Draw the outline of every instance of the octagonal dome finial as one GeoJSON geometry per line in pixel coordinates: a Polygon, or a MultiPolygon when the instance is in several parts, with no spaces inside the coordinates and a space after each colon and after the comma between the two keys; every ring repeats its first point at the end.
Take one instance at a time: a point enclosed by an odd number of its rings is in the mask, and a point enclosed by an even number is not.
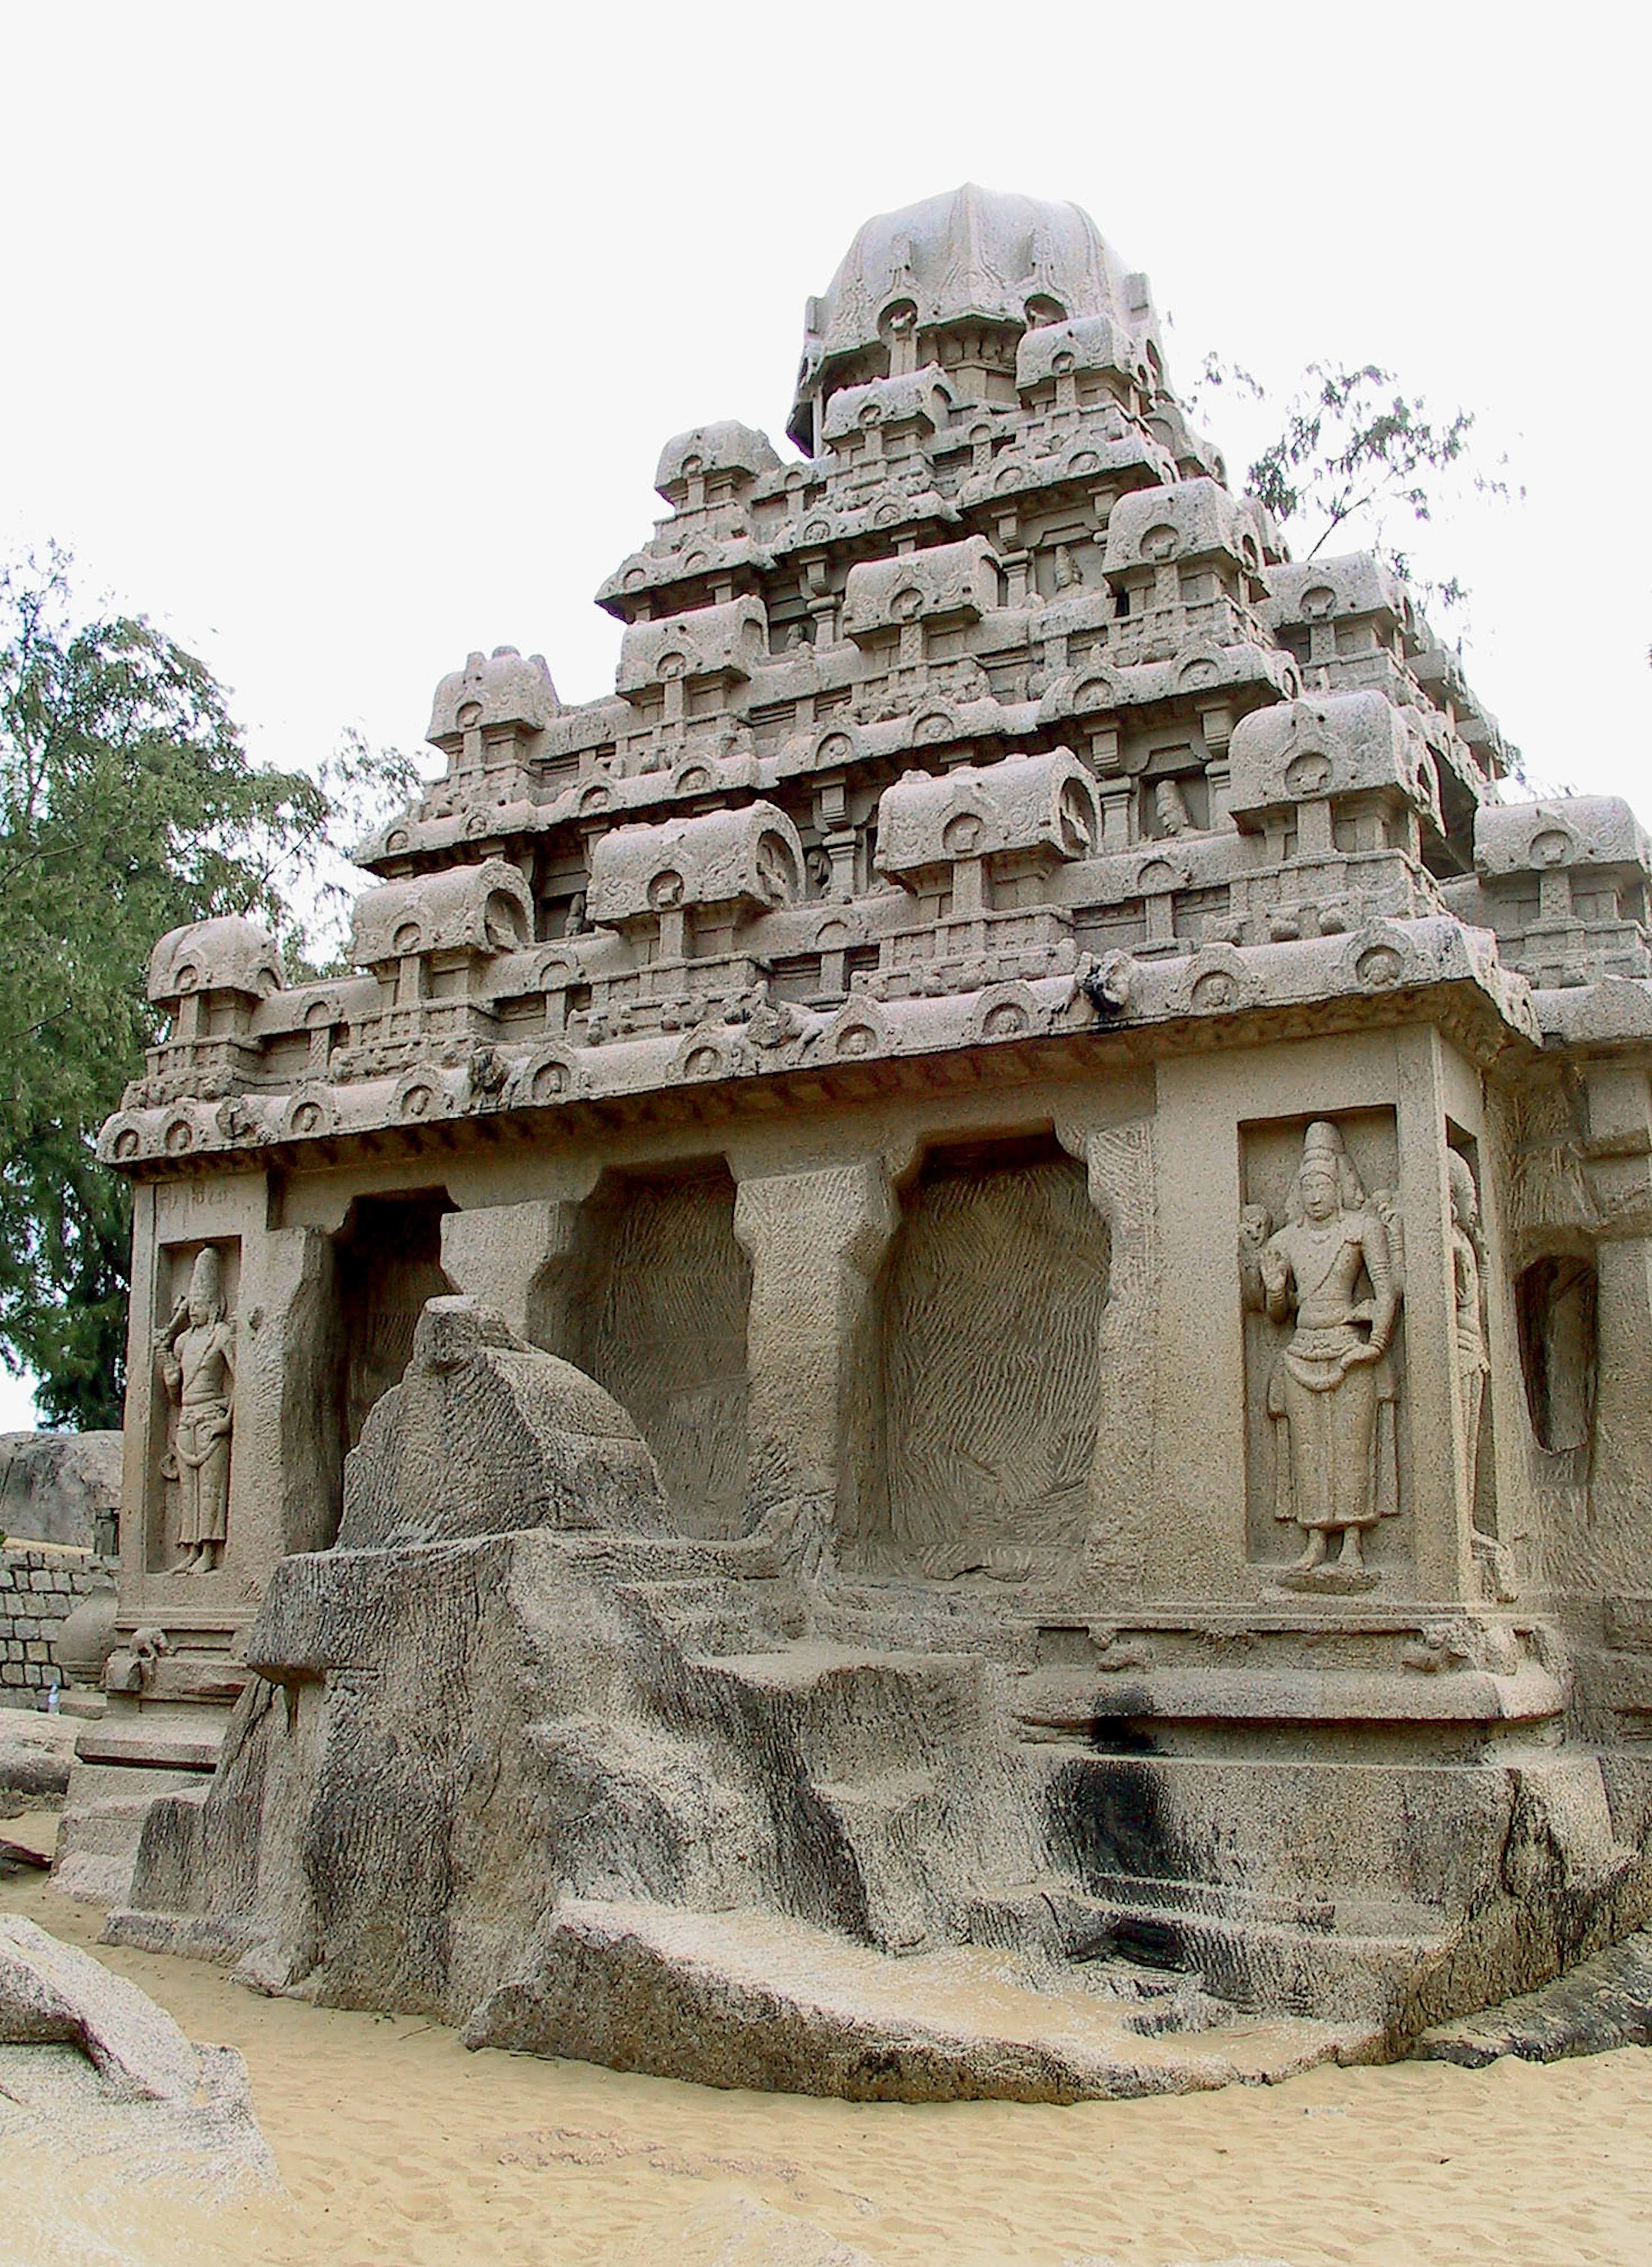
{"type": "Polygon", "coordinates": [[[1152,323],[1144,278],[1130,275],[1080,207],[965,184],[954,190],[869,219],[860,227],[824,295],[808,303],[805,348],[788,433],[806,451],[815,445],[815,411],[840,385],[888,373],[867,366],[903,330],[923,336],[967,320],[1027,328],[1085,315],[1106,315],[1127,329],[1140,330],[1152,323]]]}

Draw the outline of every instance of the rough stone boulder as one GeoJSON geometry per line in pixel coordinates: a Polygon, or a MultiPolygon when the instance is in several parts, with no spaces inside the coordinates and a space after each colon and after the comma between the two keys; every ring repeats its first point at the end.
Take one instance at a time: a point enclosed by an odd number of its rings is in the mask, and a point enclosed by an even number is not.
{"type": "Polygon", "coordinates": [[[198,2053],[177,2023],[142,1992],[77,1948],[62,1942],[24,1917],[0,1914],[0,2044],[29,2046],[63,2042],[77,2046],[91,2060],[113,2093],[124,2099],[192,2100],[201,2076],[198,2053]]]}
{"type": "Polygon", "coordinates": [[[0,1707],[0,1816],[15,1816],[18,1810],[62,1797],[66,1790],[78,1734],[84,1728],[82,1720],[30,1709],[0,1707]]]}
{"type": "Polygon", "coordinates": [[[540,1527],[664,1533],[671,1527],[654,1460],[627,1412],[583,1372],[514,1338],[502,1317],[472,1298],[455,1296],[429,1300],[416,1327],[412,1359],[400,1383],[380,1398],[346,1464],[340,1548],[392,1547],[540,1527]]]}
{"type": "Polygon", "coordinates": [[[245,2062],[233,2049],[194,2046],[171,2016],[134,1985],[21,1916],[0,1916],[0,2139],[15,2139],[98,2163],[100,2173],[125,2183],[155,2178],[189,2182],[226,2195],[280,2186],[275,2163],[254,2121],[245,2062]]]}
{"type": "Polygon", "coordinates": [[[0,1434],[0,1533],[14,1542],[39,1542],[106,1550],[111,1548],[110,1530],[118,1516],[121,1493],[123,1437],[118,1430],[79,1434],[24,1432],[0,1434]]]}

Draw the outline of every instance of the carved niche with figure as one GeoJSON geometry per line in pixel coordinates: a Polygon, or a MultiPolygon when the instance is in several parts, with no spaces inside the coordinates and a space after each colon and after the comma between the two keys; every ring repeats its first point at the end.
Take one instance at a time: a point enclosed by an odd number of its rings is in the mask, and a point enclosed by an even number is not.
{"type": "Polygon", "coordinates": [[[1273,1516],[1300,1530],[1305,1548],[1282,1578],[1291,1587],[1363,1589],[1378,1579],[1364,1564],[1364,1538],[1399,1509],[1395,1406],[1400,1389],[1392,1350],[1402,1296],[1402,1258],[1397,1215],[1386,1197],[1368,1198],[1337,1125],[1320,1119],[1308,1126],[1283,1223],[1276,1231],[1261,1206],[1246,1206],[1240,1222],[1241,1266],[1248,1303],[1290,1334],[1274,1354],[1266,1386],[1266,1411],[1273,1452],[1273,1516]],[[1331,1538],[1340,1538],[1334,1563],[1327,1559],[1331,1538]]]}
{"type": "Polygon", "coordinates": [[[195,1256],[186,1294],[179,1299],[165,1328],[156,1335],[156,1354],[173,1418],[162,1472],[177,1483],[179,1559],[171,1571],[195,1574],[213,1573],[221,1566],[226,1541],[235,1383],[235,1329],[228,1312],[222,1253],[208,1244],[195,1256]]]}

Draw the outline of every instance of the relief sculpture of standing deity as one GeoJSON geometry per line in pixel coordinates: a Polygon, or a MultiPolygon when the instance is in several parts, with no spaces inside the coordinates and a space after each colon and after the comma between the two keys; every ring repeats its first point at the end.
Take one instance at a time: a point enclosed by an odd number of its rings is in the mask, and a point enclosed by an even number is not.
{"type": "Polygon", "coordinates": [[[1482,1236],[1478,1189],[1469,1160],[1453,1148],[1447,1158],[1451,1214],[1450,1243],[1453,1284],[1456,1368],[1466,1448],[1465,1474],[1473,1556],[1485,1595],[1498,1603],[1513,1603],[1519,1594],[1519,1581],[1514,1553],[1495,1531],[1495,1513],[1491,1530],[1480,1525],[1480,1477],[1482,1420],[1490,1367],[1485,1312],[1482,1236]]]}
{"type": "Polygon", "coordinates": [[[1336,1125],[1321,1119],[1308,1126],[1285,1224],[1269,1236],[1261,1209],[1248,1207],[1241,1223],[1241,1256],[1269,1321],[1295,1325],[1268,1381],[1267,1407],[1275,1444],[1275,1516],[1304,1530],[1306,1545],[1286,1579],[1363,1588],[1376,1580],[1363,1566],[1363,1538],[1384,1517],[1398,1512],[1393,1408],[1398,1387],[1390,1351],[1401,1305],[1400,1266],[1384,1206],[1367,1198],[1336,1125]],[[1326,1565],[1329,1538],[1341,1537],[1335,1565],[1326,1565]]]}
{"type": "Polygon", "coordinates": [[[208,1245],[196,1255],[186,1295],[178,1301],[166,1328],[157,1335],[156,1350],[168,1397],[177,1408],[172,1448],[179,1493],[179,1542],[184,1555],[172,1571],[208,1574],[221,1566],[226,1537],[234,1385],[235,1331],[227,1316],[221,1255],[208,1245]]]}

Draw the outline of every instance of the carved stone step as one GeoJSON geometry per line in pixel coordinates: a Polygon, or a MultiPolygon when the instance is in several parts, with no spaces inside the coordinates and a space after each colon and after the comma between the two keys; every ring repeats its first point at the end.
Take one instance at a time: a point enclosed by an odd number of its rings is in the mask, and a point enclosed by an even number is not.
{"type": "Polygon", "coordinates": [[[747,1720],[758,1720],[794,1748],[811,1782],[859,1782],[892,1772],[933,1768],[980,1756],[984,1735],[983,1663],[968,1656],[890,1652],[877,1654],[812,1642],[767,1654],[698,1658],[694,1665],[747,1720]]]}
{"type": "Polygon", "coordinates": [[[1156,1904],[1143,1899],[1090,1901],[1091,1957],[1125,1958],[1134,1964],[1194,1976],[1216,1996],[1240,2008],[1286,2005],[1306,2008],[1333,2006],[1352,2021],[1379,2024],[1404,1980],[1422,1978],[1429,1965],[1442,1961],[1451,1948],[1445,1930],[1428,1934],[1352,1934],[1325,1927],[1258,1920],[1253,1917],[1205,1912],[1169,1901],[1156,1904]]]}
{"type": "Polygon", "coordinates": [[[1231,2080],[1273,2080],[1372,2043],[1352,2028],[1287,2019],[1180,2036],[1145,2036],[1135,2026],[1140,2009],[1083,1988],[1044,1992],[1008,1979],[1002,1955],[963,1947],[895,1961],[806,1924],[754,1911],[701,1914],[654,1904],[568,1902],[546,1917],[519,1975],[485,1999],[464,2030],[466,2043],[565,2055],[725,2087],[778,2088],[857,2099],[940,2100],[990,2096],[1038,2101],[1128,2097],[1217,2085],[1231,2080]]]}
{"type": "Polygon", "coordinates": [[[686,1652],[708,1657],[749,1654],[764,1644],[784,1641],[802,1617],[786,1587],[769,1581],[737,1581],[720,1575],[695,1573],[631,1582],[624,1586],[624,1593],[644,1604],[667,1632],[686,1652]]]}
{"type": "Polygon", "coordinates": [[[868,1927],[874,1941],[888,1952],[908,1953],[931,1941],[947,1918],[934,1893],[947,1822],[936,1772],[897,1769],[851,1782],[815,1782],[813,1792],[837,1824],[853,1855],[865,1893],[868,1927]]]}

